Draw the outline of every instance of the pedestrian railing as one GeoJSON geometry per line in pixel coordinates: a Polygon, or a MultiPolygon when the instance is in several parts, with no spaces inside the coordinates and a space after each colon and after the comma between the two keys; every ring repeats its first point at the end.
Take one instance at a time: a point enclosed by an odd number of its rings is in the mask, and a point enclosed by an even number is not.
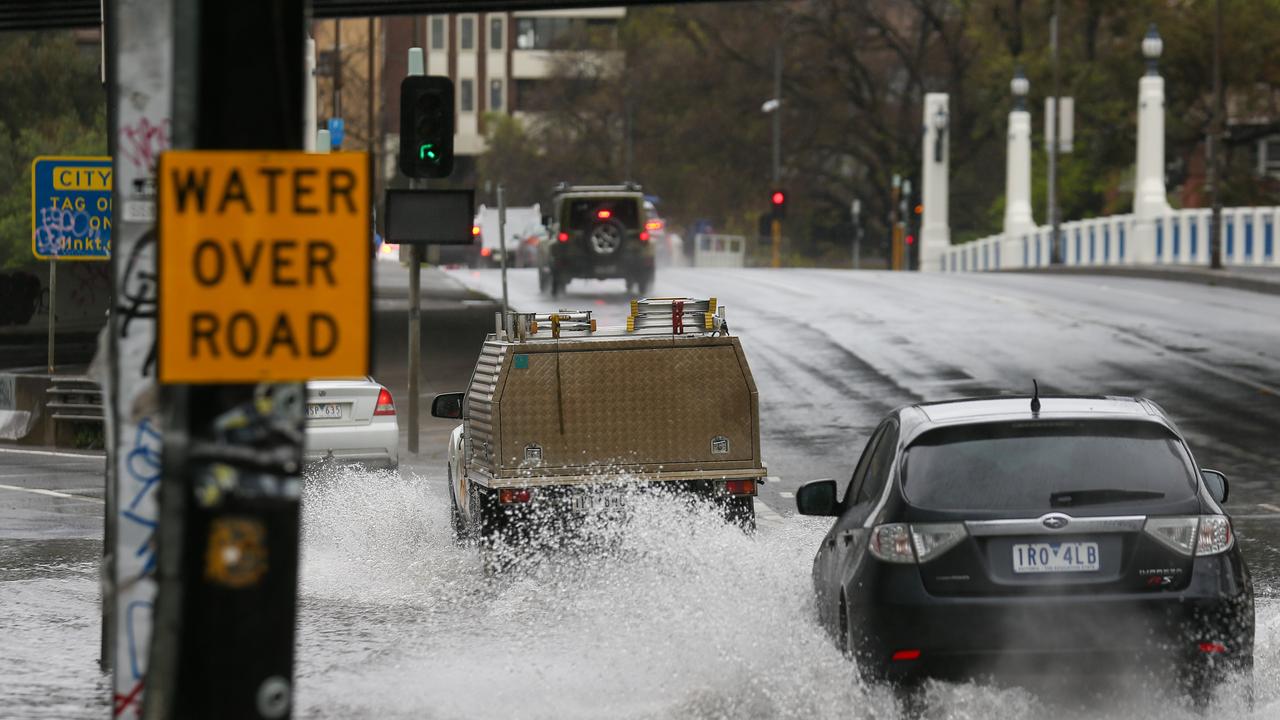
{"type": "MultiPolygon", "coordinates": [[[[1059,250],[1064,266],[1160,265],[1165,264],[1205,265],[1209,263],[1210,209],[1198,208],[1172,211],[1156,218],[1139,220],[1133,215],[1119,215],[1061,223],[1059,250]]],[[[1024,269],[1048,266],[1052,262],[1051,231],[1047,225],[1030,232],[1010,235],[1000,234],[947,248],[938,260],[938,266],[925,269],[946,272],[964,272],[1024,269]]],[[[1222,259],[1225,264],[1237,266],[1280,266],[1277,233],[1280,226],[1280,207],[1239,207],[1222,209],[1222,259]]]]}

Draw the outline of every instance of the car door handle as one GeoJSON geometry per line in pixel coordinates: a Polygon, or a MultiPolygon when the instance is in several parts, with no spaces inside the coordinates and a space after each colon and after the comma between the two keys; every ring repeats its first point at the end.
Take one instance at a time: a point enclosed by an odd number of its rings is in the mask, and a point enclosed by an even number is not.
{"type": "Polygon", "coordinates": [[[847,546],[852,543],[854,538],[853,533],[849,532],[843,532],[840,537],[843,540],[843,544],[847,546]]]}
{"type": "Polygon", "coordinates": [[[835,545],[835,541],[834,537],[828,537],[825,542],[825,544],[829,547],[834,547],[835,545]]]}

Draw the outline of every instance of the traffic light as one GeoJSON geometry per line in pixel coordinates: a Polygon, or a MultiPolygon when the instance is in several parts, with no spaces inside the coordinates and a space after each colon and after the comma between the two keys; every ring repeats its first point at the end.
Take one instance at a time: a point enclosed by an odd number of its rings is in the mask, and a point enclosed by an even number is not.
{"type": "Polygon", "coordinates": [[[786,217],[786,211],[787,199],[785,191],[778,189],[771,190],[770,198],[772,218],[783,219],[786,217]]]}
{"type": "Polygon", "coordinates": [[[407,76],[401,83],[400,169],[409,178],[441,178],[449,176],[453,170],[454,106],[454,84],[448,77],[432,76],[407,76]]]}

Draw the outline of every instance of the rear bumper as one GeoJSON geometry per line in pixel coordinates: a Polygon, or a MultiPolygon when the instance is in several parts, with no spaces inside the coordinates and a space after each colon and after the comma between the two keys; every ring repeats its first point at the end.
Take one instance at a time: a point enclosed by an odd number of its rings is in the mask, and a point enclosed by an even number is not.
{"type": "Polygon", "coordinates": [[[927,594],[915,566],[880,567],[879,592],[851,602],[853,645],[864,667],[889,680],[913,676],[960,677],[988,674],[1040,674],[1049,666],[1079,673],[1114,672],[1118,667],[1145,670],[1162,665],[1180,667],[1206,660],[1227,664],[1251,662],[1254,636],[1253,600],[1246,576],[1236,575],[1238,560],[1226,556],[1196,559],[1190,586],[1181,591],[1139,593],[984,597],[941,597],[927,594]],[[895,652],[919,650],[918,659],[892,660],[895,652]],[[1219,643],[1226,652],[1203,653],[1200,643],[1219,643]]]}
{"type": "Polygon", "coordinates": [[[345,464],[360,464],[371,467],[394,468],[398,466],[398,449],[399,435],[397,422],[375,421],[366,426],[357,427],[345,426],[320,427],[308,426],[305,434],[304,457],[308,463],[328,460],[345,464]]]}

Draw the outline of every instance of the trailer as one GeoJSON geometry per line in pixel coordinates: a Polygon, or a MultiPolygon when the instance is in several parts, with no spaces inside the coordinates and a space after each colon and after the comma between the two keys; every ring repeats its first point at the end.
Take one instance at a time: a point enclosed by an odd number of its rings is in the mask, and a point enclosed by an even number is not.
{"type": "Polygon", "coordinates": [[[478,538],[482,548],[517,539],[529,523],[612,512],[635,487],[664,488],[703,497],[722,510],[728,519],[754,529],[754,497],[767,472],[761,460],[757,388],[738,338],[729,333],[724,311],[714,299],[663,298],[634,301],[625,327],[601,329],[589,311],[497,315],[494,332],[485,340],[467,391],[436,396],[433,415],[462,419],[450,438],[448,471],[454,527],[458,539],[478,538]]]}

